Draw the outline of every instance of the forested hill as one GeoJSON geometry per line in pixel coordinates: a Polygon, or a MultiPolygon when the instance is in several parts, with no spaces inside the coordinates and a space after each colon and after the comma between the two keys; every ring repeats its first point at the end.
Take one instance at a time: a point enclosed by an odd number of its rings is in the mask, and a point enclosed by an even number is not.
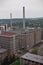
{"type": "MultiPolygon", "coordinates": [[[[25,20],[26,26],[32,27],[35,26],[39,26],[43,27],[43,18],[26,18],[25,20]]],[[[16,24],[15,25],[23,27],[22,26],[23,19],[17,18],[16,19],[12,19],[12,22],[16,24]]],[[[10,23],[11,19],[0,19],[0,24],[3,23],[10,23]]]]}

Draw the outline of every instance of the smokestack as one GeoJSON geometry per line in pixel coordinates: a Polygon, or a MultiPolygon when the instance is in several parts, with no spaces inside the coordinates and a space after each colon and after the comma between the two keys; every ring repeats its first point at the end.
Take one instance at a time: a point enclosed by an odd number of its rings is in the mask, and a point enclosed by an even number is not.
{"type": "Polygon", "coordinates": [[[5,24],[5,31],[7,31],[7,24],[5,24]]]}
{"type": "Polygon", "coordinates": [[[10,23],[11,29],[12,31],[12,13],[10,13],[10,20],[11,18],[10,23]]]}
{"type": "Polygon", "coordinates": [[[23,7],[23,29],[25,29],[25,7],[23,7]]]}

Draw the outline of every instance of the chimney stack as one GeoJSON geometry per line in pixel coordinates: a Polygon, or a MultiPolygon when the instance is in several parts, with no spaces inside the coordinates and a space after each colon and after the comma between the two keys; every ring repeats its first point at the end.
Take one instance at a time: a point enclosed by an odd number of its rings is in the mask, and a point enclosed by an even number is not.
{"type": "Polygon", "coordinates": [[[12,13],[10,13],[10,20],[11,18],[10,23],[11,29],[12,31],[12,13]]]}
{"type": "Polygon", "coordinates": [[[25,29],[25,7],[23,7],[23,29],[25,29]]]}
{"type": "Polygon", "coordinates": [[[3,25],[5,26],[5,31],[7,31],[7,24],[3,25]]]}

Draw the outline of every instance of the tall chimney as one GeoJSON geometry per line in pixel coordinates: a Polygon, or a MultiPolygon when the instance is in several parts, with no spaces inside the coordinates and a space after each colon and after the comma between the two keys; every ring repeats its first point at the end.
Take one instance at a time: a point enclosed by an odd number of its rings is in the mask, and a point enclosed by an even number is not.
{"type": "Polygon", "coordinates": [[[23,7],[23,29],[25,29],[25,7],[23,7]]]}
{"type": "Polygon", "coordinates": [[[10,23],[11,29],[12,31],[12,13],[10,13],[10,20],[11,18],[10,23]]]}
{"type": "Polygon", "coordinates": [[[5,24],[5,31],[7,31],[7,24],[5,24]]]}

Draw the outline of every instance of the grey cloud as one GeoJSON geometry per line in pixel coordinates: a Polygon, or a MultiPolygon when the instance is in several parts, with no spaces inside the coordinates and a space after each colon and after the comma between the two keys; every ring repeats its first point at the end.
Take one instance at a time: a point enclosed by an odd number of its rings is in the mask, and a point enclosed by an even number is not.
{"type": "Polygon", "coordinates": [[[5,17],[3,18],[8,17],[9,17],[9,13],[12,12],[13,13],[13,17],[22,17],[22,7],[25,6],[26,12],[26,17],[34,17],[41,16],[39,17],[43,16],[42,12],[43,10],[43,0],[0,0],[0,18],[5,17]],[[36,16],[36,14],[37,14],[37,15],[36,16]]]}

